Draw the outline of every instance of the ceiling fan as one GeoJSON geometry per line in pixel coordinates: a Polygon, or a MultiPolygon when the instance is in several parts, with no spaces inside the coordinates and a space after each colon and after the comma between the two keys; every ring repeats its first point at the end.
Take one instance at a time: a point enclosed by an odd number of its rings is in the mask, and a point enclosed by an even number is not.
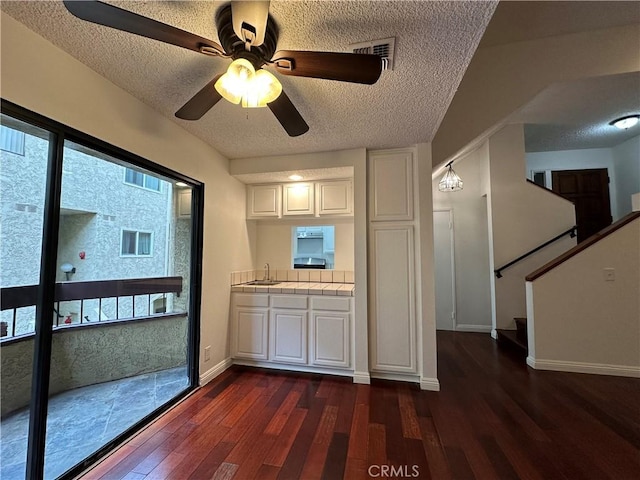
{"type": "Polygon", "coordinates": [[[378,55],[346,53],[282,50],[276,51],[278,28],[269,12],[269,1],[234,1],[221,7],[216,14],[216,26],[221,44],[169,25],[99,1],[86,1],[64,0],[64,5],[75,16],[83,20],[124,31],[195,51],[205,55],[229,58],[233,60],[227,72],[216,76],[175,113],[176,117],[187,120],[198,120],[223,97],[234,103],[242,103],[243,107],[268,106],[290,137],[295,137],[307,133],[309,127],[282,88],[277,78],[261,67],[267,66],[284,75],[308,77],[364,84],[374,84],[382,72],[382,61],[378,55]]]}

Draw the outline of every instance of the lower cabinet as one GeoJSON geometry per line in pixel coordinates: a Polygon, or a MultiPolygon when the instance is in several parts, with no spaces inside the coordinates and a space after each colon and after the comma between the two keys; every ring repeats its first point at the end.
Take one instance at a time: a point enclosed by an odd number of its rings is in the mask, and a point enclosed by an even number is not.
{"type": "Polygon", "coordinates": [[[341,312],[313,312],[311,320],[312,329],[311,336],[311,364],[321,366],[326,366],[342,368],[348,368],[350,364],[350,314],[341,312]]]}
{"type": "Polygon", "coordinates": [[[308,363],[307,350],[307,326],[308,320],[306,311],[286,310],[271,310],[270,319],[270,329],[269,333],[270,343],[269,347],[270,351],[269,360],[276,362],[306,364],[308,363]]]}
{"type": "Polygon", "coordinates": [[[262,360],[268,360],[268,309],[255,309],[243,307],[237,307],[234,312],[235,322],[235,332],[232,353],[234,357],[239,358],[262,360]]]}
{"type": "Polygon", "coordinates": [[[351,367],[351,321],[352,297],[321,297],[301,295],[277,295],[234,293],[232,300],[231,351],[232,357],[238,359],[285,364],[305,366],[329,368],[347,369],[351,367]]]}

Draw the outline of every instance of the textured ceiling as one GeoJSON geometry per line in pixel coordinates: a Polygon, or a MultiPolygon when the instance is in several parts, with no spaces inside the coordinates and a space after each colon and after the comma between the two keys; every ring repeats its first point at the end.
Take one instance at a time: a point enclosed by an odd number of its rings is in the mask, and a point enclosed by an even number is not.
{"type": "MultiPolygon", "coordinates": [[[[246,109],[221,101],[199,121],[191,122],[175,119],[174,112],[228,65],[228,60],[208,57],[197,53],[82,21],[72,16],[59,1],[37,2],[1,1],[0,8],[5,12],[212,146],[229,158],[239,158],[357,148],[393,148],[432,140],[496,5],[495,1],[340,1],[272,1],[270,11],[281,29],[278,49],[349,51],[348,44],[396,36],[394,70],[383,73],[377,84],[371,86],[297,77],[279,77],[285,90],[309,125],[311,131],[299,137],[289,138],[268,109],[246,109]]],[[[152,2],[109,2],[124,8],[217,41],[213,19],[222,2],[152,2]]]]}
{"type": "Polygon", "coordinates": [[[594,148],[610,148],[640,134],[640,124],[625,131],[609,125],[612,120],[631,114],[640,114],[640,71],[632,73],[590,78],[552,85],[538,95],[509,120],[525,124],[525,148],[527,152],[534,152],[594,148]]]}

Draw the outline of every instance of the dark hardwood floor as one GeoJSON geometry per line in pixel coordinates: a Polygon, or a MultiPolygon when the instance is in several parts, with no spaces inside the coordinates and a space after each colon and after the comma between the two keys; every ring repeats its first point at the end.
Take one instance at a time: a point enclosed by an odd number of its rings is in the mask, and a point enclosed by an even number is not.
{"type": "Polygon", "coordinates": [[[438,347],[440,392],[425,392],[410,384],[374,380],[371,385],[354,385],[348,380],[335,377],[279,372],[233,367],[155,422],[84,476],[89,479],[327,479],[404,478],[439,479],[640,479],[640,379],[536,371],[525,367],[519,357],[500,352],[487,334],[438,332],[438,347]]]}

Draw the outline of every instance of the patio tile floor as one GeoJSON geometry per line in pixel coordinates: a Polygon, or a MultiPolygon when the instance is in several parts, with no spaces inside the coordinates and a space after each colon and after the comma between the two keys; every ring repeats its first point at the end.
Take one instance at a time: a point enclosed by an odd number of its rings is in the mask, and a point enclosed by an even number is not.
{"type": "MultiPolygon", "coordinates": [[[[184,366],[70,390],[50,397],[47,430],[45,469],[45,479],[54,479],[81,461],[155,409],[168,401],[188,386],[187,366],[184,366]]],[[[2,419],[0,423],[0,478],[13,480],[24,479],[25,473],[29,410],[25,408],[2,419]]]]}

